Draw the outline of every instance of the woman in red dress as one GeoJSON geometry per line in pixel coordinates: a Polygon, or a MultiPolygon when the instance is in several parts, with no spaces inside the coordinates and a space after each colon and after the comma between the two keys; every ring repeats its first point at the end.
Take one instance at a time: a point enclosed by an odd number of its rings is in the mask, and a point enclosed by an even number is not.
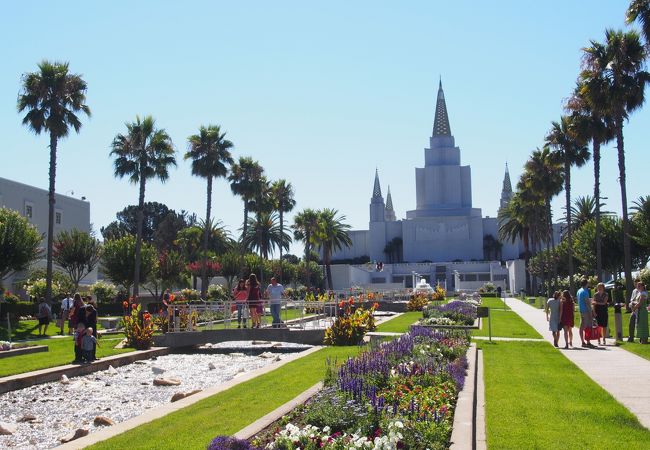
{"type": "Polygon", "coordinates": [[[260,285],[255,274],[251,273],[246,283],[247,287],[247,296],[248,304],[251,316],[252,328],[260,328],[260,321],[261,323],[260,312],[261,299],[260,290],[260,285]]]}
{"type": "Polygon", "coordinates": [[[574,324],[574,301],[569,291],[565,290],[562,294],[560,313],[560,323],[564,331],[565,345],[565,349],[569,349],[569,346],[573,347],[573,336],[572,331],[574,324]]]}

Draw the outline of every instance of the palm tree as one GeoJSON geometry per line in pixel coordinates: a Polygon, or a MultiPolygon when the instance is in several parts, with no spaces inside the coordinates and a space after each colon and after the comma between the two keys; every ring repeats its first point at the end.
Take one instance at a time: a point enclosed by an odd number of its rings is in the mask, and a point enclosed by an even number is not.
{"type": "MultiPolygon", "coordinates": [[[[587,71],[582,71],[574,93],[567,103],[566,108],[571,114],[575,130],[580,139],[586,142],[591,141],[594,166],[594,198],[598,200],[595,205],[596,273],[598,280],[602,281],[602,257],[601,226],[600,221],[601,217],[600,188],[600,149],[602,145],[607,143],[613,139],[613,124],[610,116],[604,113],[605,105],[605,94],[603,88],[605,81],[597,74],[593,74],[587,71]]],[[[601,60],[605,56],[602,45],[583,49],[584,54],[590,54],[601,60]]]]}
{"type": "MultiPolygon", "coordinates": [[[[240,157],[238,162],[232,164],[231,168],[231,172],[228,178],[232,193],[241,197],[244,203],[244,217],[242,233],[242,237],[247,234],[248,216],[251,204],[256,192],[257,184],[265,172],[261,165],[250,157],[240,157]]],[[[242,257],[245,250],[245,246],[242,249],[242,257]]]]}
{"type": "Polygon", "coordinates": [[[574,125],[569,116],[562,116],[560,122],[552,122],[552,126],[550,131],[546,138],[546,144],[554,149],[553,154],[557,162],[562,163],[564,168],[564,184],[565,196],[568,255],[569,279],[570,291],[575,293],[573,276],[574,272],[573,263],[571,197],[571,166],[581,167],[587,162],[590,156],[589,152],[583,141],[579,140],[574,130],[574,125]]]}
{"type": "Polygon", "coordinates": [[[321,224],[319,220],[319,214],[317,211],[308,208],[298,213],[294,218],[294,224],[291,226],[294,231],[294,238],[303,241],[305,245],[305,251],[304,258],[306,270],[307,270],[306,279],[310,281],[309,265],[312,246],[317,243],[319,235],[321,232],[321,224]]]}
{"type": "Polygon", "coordinates": [[[121,178],[128,176],[131,183],[139,185],[139,198],[137,216],[137,230],[136,239],[133,296],[137,297],[139,293],[141,248],[142,244],[142,227],[144,211],[146,180],[156,177],[163,182],[169,178],[169,166],[176,166],[175,151],[171,139],[164,129],[157,129],[152,116],[146,116],[142,119],[136,115],[136,121],[126,124],[127,134],[117,134],[111,145],[112,149],[110,154],[115,157],[114,166],[114,175],[121,178]]]}
{"type": "Polygon", "coordinates": [[[643,105],[645,98],[644,93],[646,84],[650,83],[650,73],[644,70],[644,63],[647,56],[647,52],[640,39],[639,34],[633,31],[627,32],[610,30],[606,30],[604,44],[592,41],[590,47],[586,49],[583,61],[583,76],[588,79],[601,80],[601,86],[599,90],[603,93],[604,99],[603,112],[612,117],[617,146],[619,173],[619,180],[621,192],[623,229],[624,267],[628,300],[633,288],[631,273],[632,260],[630,236],[630,226],[628,214],[623,126],[630,114],[643,105]]]}
{"type": "Polygon", "coordinates": [[[28,111],[21,122],[37,135],[43,132],[49,133],[50,145],[49,180],[48,201],[49,205],[48,214],[48,224],[46,258],[46,301],[51,301],[52,287],[54,225],[56,166],[58,141],[69,134],[70,128],[79,133],[82,124],[77,114],[83,113],[90,118],[91,114],[89,107],[85,104],[87,87],[86,83],[79,75],[69,73],[69,63],[50,62],[44,59],[38,66],[38,71],[22,75],[22,90],[18,98],[18,112],[28,111]]]}
{"type": "Polygon", "coordinates": [[[323,262],[325,266],[328,285],[328,290],[333,290],[333,285],[331,271],[331,258],[334,251],[342,248],[351,246],[352,242],[347,232],[351,227],[343,222],[347,218],[343,215],[337,216],[338,210],[326,208],[319,212],[319,219],[321,231],[318,237],[318,245],[323,253],[323,262]]]}
{"type": "Polygon", "coordinates": [[[262,211],[257,213],[254,218],[249,218],[247,230],[247,234],[243,236],[243,241],[246,247],[258,250],[261,258],[268,259],[269,255],[273,253],[273,248],[284,246],[285,250],[289,250],[289,245],[291,238],[288,234],[281,231],[278,222],[278,214],[266,211],[262,211]]]}
{"type": "MultiPolygon", "coordinates": [[[[234,144],[225,138],[226,133],[221,131],[219,125],[211,125],[207,127],[201,126],[198,134],[188,137],[189,149],[184,155],[184,159],[192,159],[192,175],[199,176],[207,179],[207,199],[205,224],[211,224],[211,218],[212,184],[213,178],[225,178],[228,173],[228,165],[234,163],[230,151],[234,144]]],[[[207,225],[204,229],[203,244],[203,255],[201,294],[201,298],[207,298],[208,279],[207,274],[207,257],[209,233],[209,229],[207,225]]]]}
{"type": "MultiPolygon", "coordinates": [[[[293,186],[284,179],[280,179],[271,184],[271,189],[272,197],[275,202],[275,208],[279,215],[279,222],[281,235],[284,235],[284,214],[292,211],[296,203],[294,196],[293,186]]],[[[282,260],[283,243],[280,244],[280,260],[282,260]]],[[[282,264],[280,264],[280,279],[282,279],[282,264]]]]}
{"type": "Polygon", "coordinates": [[[650,0],[632,0],[626,13],[626,23],[629,24],[633,23],[634,21],[638,21],[641,26],[641,29],[645,39],[646,45],[650,45],[650,0]]]}

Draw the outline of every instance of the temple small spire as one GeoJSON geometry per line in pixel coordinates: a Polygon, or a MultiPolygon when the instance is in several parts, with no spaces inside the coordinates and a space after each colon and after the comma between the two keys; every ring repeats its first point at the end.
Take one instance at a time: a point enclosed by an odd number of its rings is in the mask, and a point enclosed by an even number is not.
{"type": "Polygon", "coordinates": [[[385,210],[385,220],[388,221],[396,221],[396,217],[395,212],[393,206],[392,198],[390,190],[390,186],[389,184],[387,191],[387,196],[385,210]]]}
{"type": "Polygon", "coordinates": [[[376,167],[376,169],[373,192],[373,199],[378,198],[382,198],[383,200],[378,174],[378,170],[376,167]]]}
{"type": "Polygon", "coordinates": [[[440,78],[436,105],[435,116],[432,136],[451,136],[449,121],[446,105],[443,88],[442,87],[441,79],[440,78]]]}
{"type": "Polygon", "coordinates": [[[506,163],[505,174],[504,176],[500,204],[500,210],[506,207],[512,198],[513,194],[507,161],[506,163]]]}

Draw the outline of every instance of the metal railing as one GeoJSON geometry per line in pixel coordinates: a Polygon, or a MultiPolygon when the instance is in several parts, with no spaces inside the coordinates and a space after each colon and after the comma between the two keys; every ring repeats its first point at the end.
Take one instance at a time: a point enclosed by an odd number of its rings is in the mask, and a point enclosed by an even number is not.
{"type": "MultiPolygon", "coordinates": [[[[243,316],[247,325],[251,325],[251,314],[248,304],[231,301],[213,302],[171,305],[168,309],[168,332],[185,332],[221,329],[230,329],[238,326],[238,306],[241,305],[243,316]]],[[[326,302],[283,299],[280,303],[280,318],[282,322],[281,327],[302,329],[311,328],[325,328],[331,326],[337,314],[338,301],[330,301],[326,302]]],[[[263,306],[260,318],[262,327],[269,327],[273,325],[270,310],[270,304],[268,300],[261,300],[263,306]]]]}

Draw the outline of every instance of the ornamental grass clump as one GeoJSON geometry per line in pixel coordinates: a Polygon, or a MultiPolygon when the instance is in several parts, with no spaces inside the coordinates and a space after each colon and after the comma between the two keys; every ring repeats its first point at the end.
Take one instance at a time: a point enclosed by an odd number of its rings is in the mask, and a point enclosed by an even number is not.
{"type": "Polygon", "coordinates": [[[407,334],[348,360],[341,364],[335,377],[329,377],[325,388],[304,406],[299,408],[269,430],[253,439],[253,444],[266,449],[294,450],[301,449],[345,449],[356,448],[379,449],[409,449],[416,450],[448,448],[457,396],[464,384],[467,365],[466,353],[469,343],[468,333],[456,331],[437,331],[429,328],[416,326],[407,334]]]}

